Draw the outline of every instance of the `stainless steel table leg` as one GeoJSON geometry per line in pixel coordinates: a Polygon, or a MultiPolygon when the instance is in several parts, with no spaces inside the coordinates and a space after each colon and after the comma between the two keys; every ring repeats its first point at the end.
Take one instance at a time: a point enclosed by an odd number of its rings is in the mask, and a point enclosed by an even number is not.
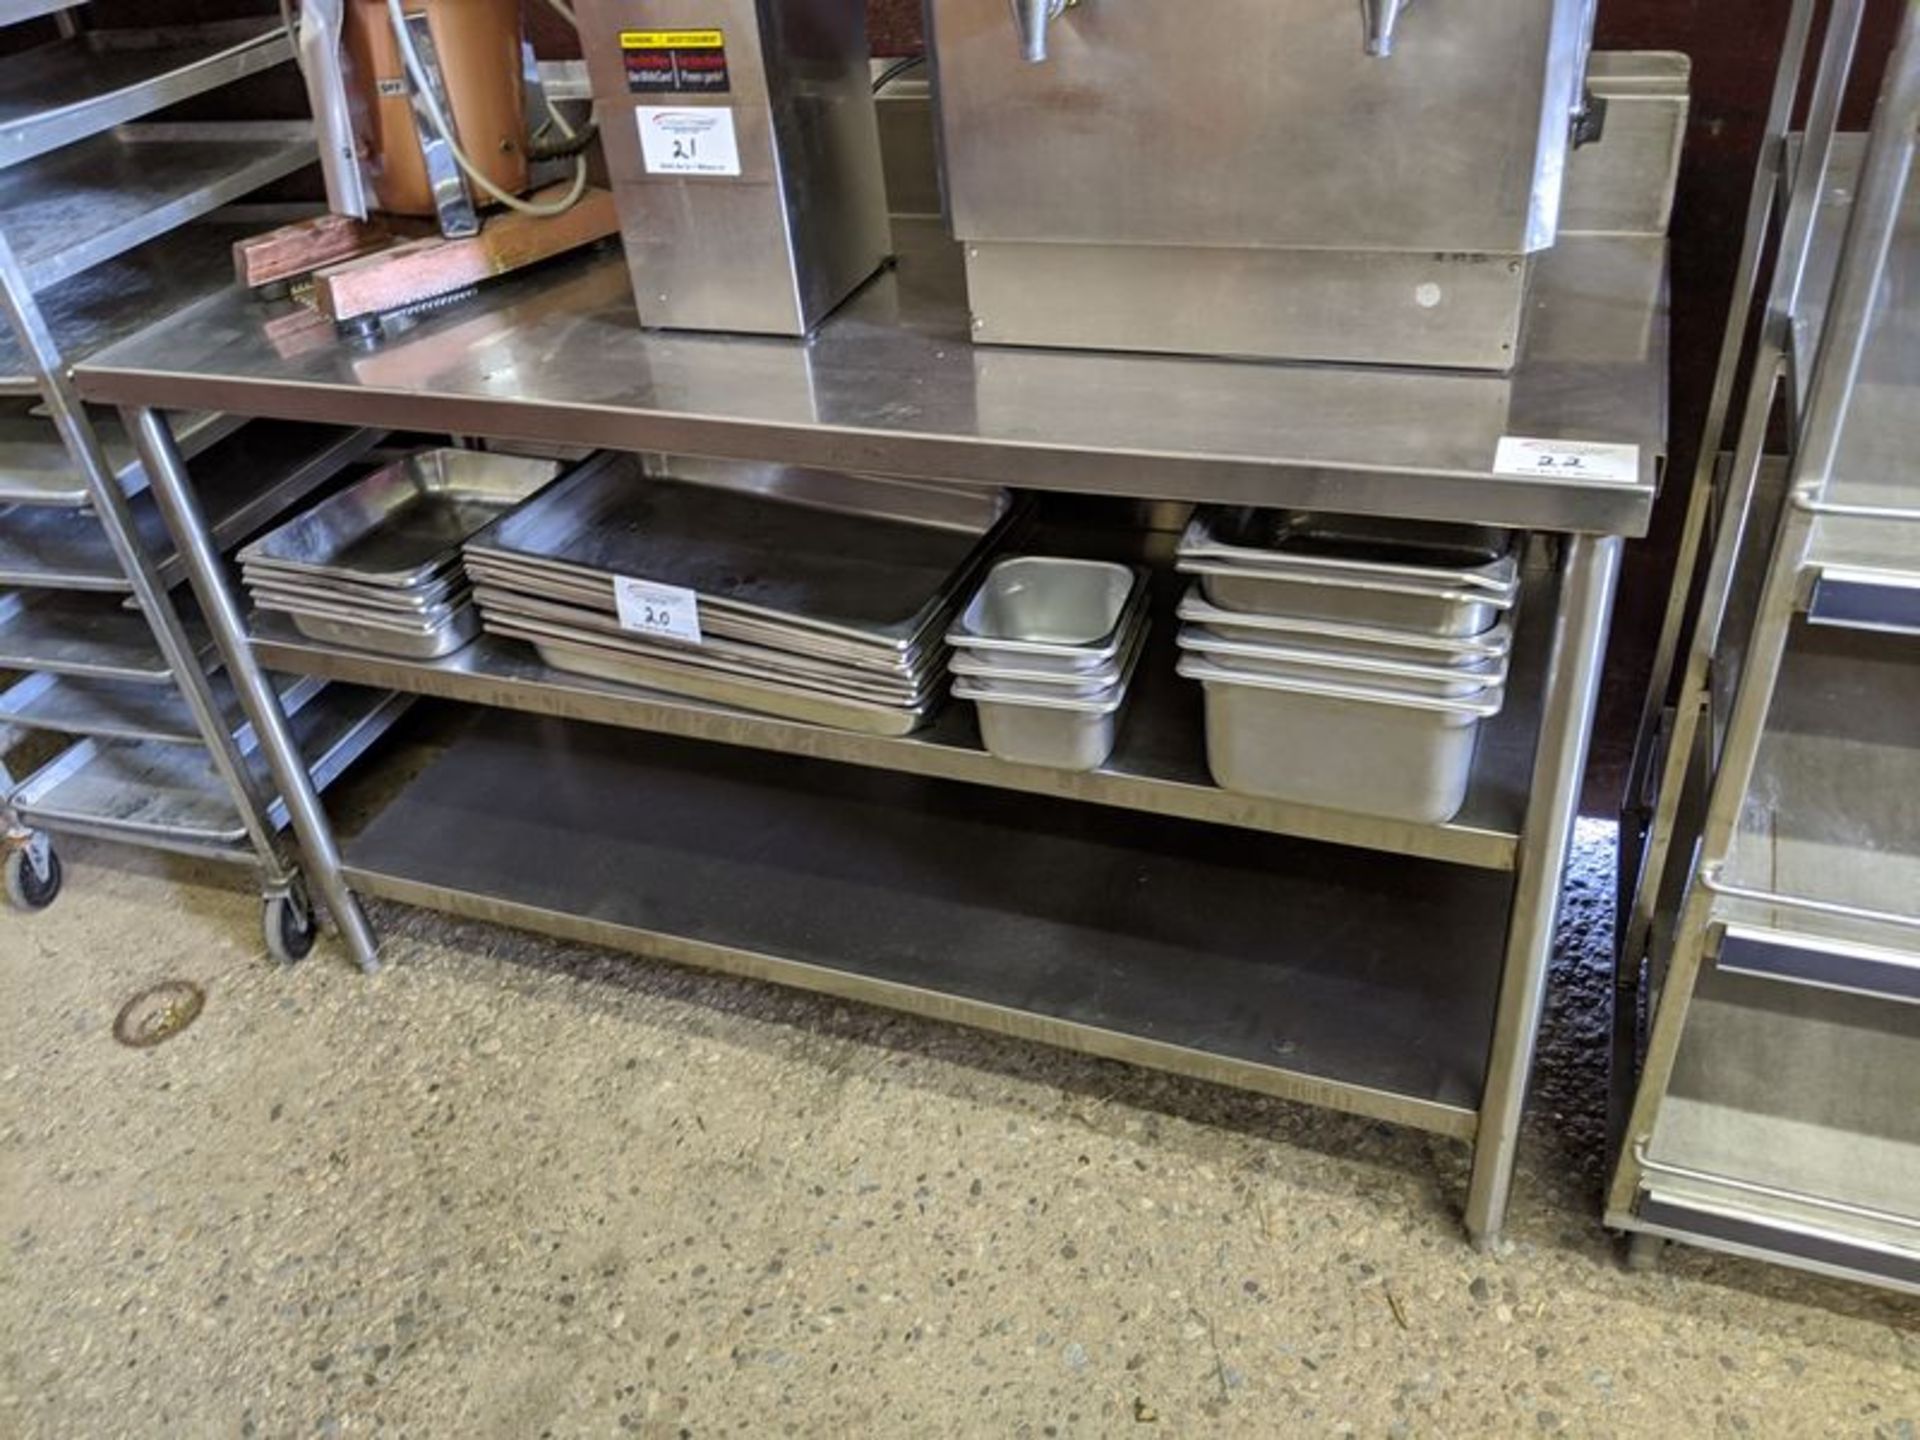
{"type": "Polygon", "coordinates": [[[1620,538],[1578,535],[1564,541],[1562,587],[1527,815],[1520,840],[1503,978],[1476,1136],[1465,1223],[1473,1241],[1485,1247],[1497,1241],[1508,1202],[1524,1103],[1545,996],[1560,897],[1586,765],[1622,548],[1620,538]]]}
{"type": "Polygon", "coordinates": [[[154,409],[123,409],[123,425],[133,439],[158,505],[172,533],[208,625],[288,813],[303,853],[309,878],[317,888],[357,965],[368,971],[378,968],[377,944],[359,903],[345,882],[331,826],[294,740],[280,700],[253,656],[242,617],[167,422],[154,409]]]}

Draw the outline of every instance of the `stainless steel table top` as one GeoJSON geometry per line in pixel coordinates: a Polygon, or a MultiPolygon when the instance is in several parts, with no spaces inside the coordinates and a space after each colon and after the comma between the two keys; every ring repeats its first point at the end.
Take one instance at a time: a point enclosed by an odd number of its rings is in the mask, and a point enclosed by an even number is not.
{"type": "Polygon", "coordinates": [[[324,323],[231,287],[89,357],[76,372],[88,400],[423,429],[505,438],[713,456],[1066,491],[1302,507],[1556,530],[1640,534],[1647,526],[1666,429],[1666,244],[1656,237],[1568,237],[1540,261],[1519,362],[1511,374],[1266,363],[972,346],[959,253],[935,222],[896,220],[897,263],[841,308],[810,342],[640,330],[621,257],[595,251],[492,286],[366,348],[337,338],[324,323]],[[1501,436],[1628,442],[1641,448],[1638,481],[1514,478],[1493,472],[1501,436]]]}

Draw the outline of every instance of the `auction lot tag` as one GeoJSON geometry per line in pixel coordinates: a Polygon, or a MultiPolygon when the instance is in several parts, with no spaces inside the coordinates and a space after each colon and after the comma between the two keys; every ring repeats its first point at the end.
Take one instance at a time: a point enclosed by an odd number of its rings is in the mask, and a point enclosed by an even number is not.
{"type": "Polygon", "coordinates": [[[1539,439],[1503,435],[1497,444],[1494,468],[1495,475],[1535,478],[1566,479],[1632,484],[1638,483],[1640,476],[1640,450],[1638,444],[1539,439]]]}
{"type": "Polygon", "coordinates": [[[699,645],[704,643],[699,621],[697,593],[693,590],[622,576],[615,576],[614,587],[618,618],[622,628],[632,632],[699,645]]]}
{"type": "Polygon", "coordinates": [[[732,108],[723,107],[642,106],[635,108],[646,172],[657,175],[740,176],[742,172],[732,108]]]}

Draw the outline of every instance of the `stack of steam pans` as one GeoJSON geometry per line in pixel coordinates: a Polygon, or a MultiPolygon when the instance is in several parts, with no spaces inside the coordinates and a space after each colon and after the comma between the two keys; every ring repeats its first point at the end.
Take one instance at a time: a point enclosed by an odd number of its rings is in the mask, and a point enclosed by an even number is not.
{"type": "Polygon", "coordinates": [[[1204,684],[1209,768],[1221,788],[1291,802],[1425,823],[1444,823],[1464,804],[1479,724],[1502,707],[1520,584],[1518,544],[1512,532],[1396,520],[1361,520],[1300,512],[1214,509],[1198,513],[1180,543],[1178,569],[1199,578],[1180,606],[1179,673],[1204,684]]]}
{"type": "Polygon", "coordinates": [[[528,641],[553,668],[816,724],[883,735],[906,735],[927,721],[940,698],[946,666],[945,629],[982,566],[1016,519],[1007,492],[896,481],[787,467],[610,454],[600,457],[468,543],[465,562],[487,632],[528,641]]]}
{"type": "Polygon", "coordinates": [[[462,542],[552,481],[561,468],[557,462],[457,449],[425,450],[371,472],[240,551],[244,580],[257,608],[285,612],[302,633],[322,642],[414,659],[434,659],[457,651],[479,632],[470,586],[459,565],[462,542]]]}
{"type": "Polygon", "coordinates": [[[954,696],[975,703],[983,741],[990,753],[1010,761],[1073,770],[1098,769],[1112,753],[1129,683],[1148,629],[1146,574],[1123,564],[1045,556],[1021,556],[998,562],[947,636],[953,647],[954,696]]]}

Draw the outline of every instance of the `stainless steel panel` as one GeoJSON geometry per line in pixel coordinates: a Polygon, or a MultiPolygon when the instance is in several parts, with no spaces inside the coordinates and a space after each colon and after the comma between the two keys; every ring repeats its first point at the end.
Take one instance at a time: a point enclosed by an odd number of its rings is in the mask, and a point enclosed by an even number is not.
{"type": "Polygon", "coordinates": [[[1217,0],[1199,12],[1192,5],[1083,0],[1053,24],[1045,64],[1023,64],[1006,0],[929,0],[946,186],[954,232],[963,240],[1227,247],[1290,247],[1516,254],[1545,247],[1554,239],[1572,113],[1578,102],[1589,20],[1583,0],[1511,0],[1502,4],[1424,3],[1408,8],[1391,57],[1368,56],[1358,7],[1349,0],[1217,0]]]}
{"type": "MultiPolygon", "coordinates": [[[[889,214],[939,217],[942,213],[931,91],[923,66],[896,76],[876,92],[875,104],[889,214]]],[[[877,83],[878,77],[898,61],[875,60],[873,68],[877,83]]]]}
{"type": "MultiPolygon", "coordinates": [[[[1563,235],[1586,233],[1662,235],[1667,234],[1689,107],[1690,60],[1683,53],[1594,50],[1588,58],[1588,89],[1609,104],[1601,139],[1568,152],[1559,231],[1563,235]]],[[[900,73],[876,95],[889,209],[895,216],[940,216],[942,209],[931,86],[920,69],[900,73]]],[[[876,78],[897,62],[876,60],[872,66],[876,78]]]]}
{"type": "Polygon", "coordinates": [[[1582,233],[1660,235],[1667,234],[1687,127],[1691,62],[1686,55],[1673,52],[1595,52],[1589,57],[1588,89],[1607,105],[1604,133],[1599,141],[1573,150],[1568,155],[1560,230],[1563,235],[1582,233]]]}
{"type": "Polygon", "coordinates": [[[989,485],[1450,519],[1523,528],[1641,533],[1646,524],[1665,441],[1665,243],[1644,237],[1567,238],[1539,259],[1519,362],[1509,376],[1430,370],[1246,363],[969,346],[959,253],[935,225],[900,222],[901,261],[830,320],[811,343],[648,333],[637,328],[628,277],[615,257],[590,257],[496,283],[366,353],[309,328],[290,341],[278,328],[300,317],[229,290],[78,368],[81,391],[97,398],[431,429],[504,438],[712,455],[989,485]],[[1502,434],[1616,440],[1640,447],[1640,483],[1572,482],[1495,475],[1493,457],[1502,434]]]}
{"type": "Polygon", "coordinates": [[[1414,252],[1021,242],[967,238],[964,246],[975,340],[988,343],[1243,357],[1508,370],[1518,352],[1531,266],[1525,257],[1430,250],[1414,252]]]}
{"type": "Polygon", "coordinates": [[[638,309],[645,325],[803,336],[881,265],[888,251],[885,192],[867,58],[863,8],[827,0],[716,0],[691,8],[681,0],[583,0],[582,35],[638,309]],[[650,173],[641,140],[642,106],[721,111],[733,133],[737,162],[708,174],[650,173]],[[621,33],[695,28],[719,30],[724,37],[725,83],[660,89],[630,85],[621,33]]]}

